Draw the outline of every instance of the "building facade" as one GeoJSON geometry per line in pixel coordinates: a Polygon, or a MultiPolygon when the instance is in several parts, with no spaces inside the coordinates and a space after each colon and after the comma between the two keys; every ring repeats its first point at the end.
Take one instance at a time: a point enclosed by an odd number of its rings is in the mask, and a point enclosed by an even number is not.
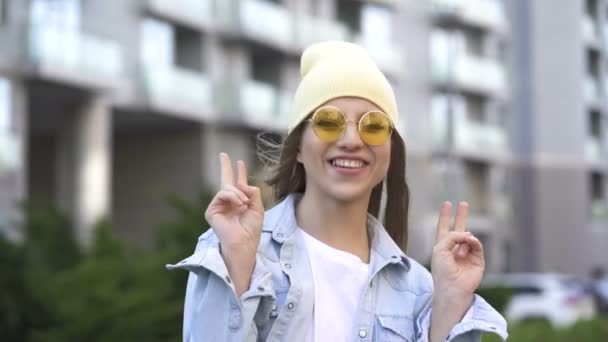
{"type": "MultiPolygon", "coordinates": [[[[608,225],[605,215],[605,131],[598,122],[604,122],[603,94],[592,104],[579,95],[578,112],[589,111],[590,126],[565,119],[557,126],[548,120],[567,108],[550,100],[553,95],[566,102],[565,95],[595,86],[583,72],[588,58],[601,85],[604,56],[600,35],[586,43],[575,6],[582,18],[585,7],[582,0],[570,2],[558,20],[555,12],[515,0],[113,0],[0,0],[0,125],[0,225],[9,236],[19,237],[20,210],[14,205],[20,201],[56,203],[74,220],[79,242],[90,245],[94,223],[101,217],[108,216],[123,235],[148,245],[155,224],[172,213],[165,199],[170,194],[193,200],[202,188],[216,186],[219,175],[217,153],[222,150],[259,167],[255,152],[255,137],[258,132],[285,132],[291,97],[299,79],[299,56],[304,47],[315,41],[337,39],[356,42],[366,47],[395,88],[400,110],[400,129],[407,143],[408,181],[411,189],[409,254],[426,264],[434,241],[438,210],[443,200],[468,200],[471,204],[469,228],[484,241],[489,271],[529,269],[580,272],[576,267],[592,267],[583,256],[571,258],[572,263],[548,262],[593,216],[595,233],[608,225]],[[544,45],[523,49],[545,35],[542,25],[567,19],[571,26],[559,26],[559,33],[578,45],[578,52],[559,53],[572,64],[541,63],[549,56],[544,45]],[[543,151],[559,147],[558,154],[568,152],[577,166],[579,152],[602,157],[599,162],[585,160],[583,168],[539,167],[543,151]],[[582,73],[566,92],[560,73],[582,73]],[[556,179],[567,181],[569,198],[564,198],[556,179]],[[579,130],[577,137],[555,133],[561,129],[579,130]],[[569,232],[558,237],[553,231],[569,232]]],[[[604,11],[599,4],[593,15],[598,24],[604,11]]],[[[593,260],[601,261],[603,249],[595,246],[593,260]]],[[[594,233],[589,241],[599,245],[602,234],[594,233]]],[[[551,1],[538,1],[548,7],[551,1]]]]}

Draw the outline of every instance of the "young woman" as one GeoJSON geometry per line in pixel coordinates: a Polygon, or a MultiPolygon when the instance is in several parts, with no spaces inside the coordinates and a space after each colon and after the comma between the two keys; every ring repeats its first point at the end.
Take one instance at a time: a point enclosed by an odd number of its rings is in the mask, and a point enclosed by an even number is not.
{"type": "Polygon", "coordinates": [[[228,154],[220,153],[221,187],[204,215],[213,228],[200,237],[194,255],[168,268],[182,268],[190,271],[184,313],[184,341],[441,341],[450,340],[479,341],[481,331],[495,332],[506,340],[506,321],[475,292],[484,272],[484,257],[481,242],[466,230],[467,202],[458,205],[453,229],[450,228],[452,205],[447,201],[441,207],[432,257],[432,274],[402,252],[407,243],[409,190],[405,178],[405,143],[395,128],[398,114],[394,93],[385,77],[361,47],[345,42],[316,43],[304,51],[301,61],[301,82],[294,96],[291,124],[269,183],[273,188],[278,204],[264,213],[259,189],[248,184],[246,164],[237,160],[235,176],[228,154]]]}

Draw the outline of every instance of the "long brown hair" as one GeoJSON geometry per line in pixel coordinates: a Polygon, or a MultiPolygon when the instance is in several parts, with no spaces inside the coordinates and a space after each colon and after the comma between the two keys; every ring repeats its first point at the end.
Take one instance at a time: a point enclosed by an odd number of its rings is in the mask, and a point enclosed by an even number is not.
{"type": "MultiPolygon", "coordinates": [[[[372,191],[368,208],[369,213],[380,220],[389,234],[396,244],[406,251],[408,238],[408,214],[410,193],[406,178],[406,153],[405,144],[400,135],[395,132],[391,137],[391,151],[389,168],[385,180],[374,187],[372,191]],[[386,184],[386,200],[382,219],[381,216],[383,188],[386,184]]],[[[281,201],[291,193],[304,192],[306,187],[306,177],[303,165],[297,161],[297,157],[305,125],[304,122],[295,128],[283,139],[282,143],[277,143],[263,136],[258,136],[258,155],[271,172],[265,182],[272,188],[273,197],[275,201],[281,201]]]]}

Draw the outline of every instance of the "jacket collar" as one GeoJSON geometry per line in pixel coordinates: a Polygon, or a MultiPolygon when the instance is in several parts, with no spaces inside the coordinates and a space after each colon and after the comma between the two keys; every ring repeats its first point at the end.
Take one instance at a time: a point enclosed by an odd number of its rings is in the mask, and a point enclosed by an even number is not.
{"type": "MultiPolygon", "coordinates": [[[[303,194],[299,193],[291,193],[285,199],[269,210],[265,213],[263,231],[272,233],[272,239],[281,245],[285,240],[290,239],[298,227],[295,216],[295,206],[303,194]]],[[[382,259],[394,264],[400,264],[404,266],[406,270],[410,269],[410,262],[401,249],[397,246],[378,219],[368,213],[367,227],[371,242],[371,253],[376,255],[382,259]]]]}

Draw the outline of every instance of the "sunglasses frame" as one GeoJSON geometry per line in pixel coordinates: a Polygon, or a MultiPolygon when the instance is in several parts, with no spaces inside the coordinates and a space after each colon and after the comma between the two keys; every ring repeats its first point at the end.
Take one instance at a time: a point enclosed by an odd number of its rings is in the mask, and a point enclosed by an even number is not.
{"type": "Polygon", "coordinates": [[[323,141],[328,143],[332,143],[338,140],[343,136],[346,131],[347,125],[352,122],[356,124],[358,134],[362,141],[371,146],[381,146],[389,140],[392,135],[395,128],[393,123],[389,116],[385,113],[379,110],[371,110],[365,113],[357,120],[347,120],[345,113],[340,109],[334,106],[326,105],[328,106],[323,106],[315,110],[315,111],[310,118],[305,121],[311,121],[312,127],[314,132],[317,137],[323,141]],[[344,119],[344,126],[340,129],[342,130],[335,140],[329,141],[325,141],[323,138],[322,139],[314,128],[315,121],[314,120],[315,117],[321,110],[331,108],[335,110],[341,114],[344,119]],[[386,117],[389,124],[390,131],[385,140],[380,144],[371,144],[366,141],[361,133],[362,130],[361,123],[364,117],[371,113],[378,113],[386,117]]]}

